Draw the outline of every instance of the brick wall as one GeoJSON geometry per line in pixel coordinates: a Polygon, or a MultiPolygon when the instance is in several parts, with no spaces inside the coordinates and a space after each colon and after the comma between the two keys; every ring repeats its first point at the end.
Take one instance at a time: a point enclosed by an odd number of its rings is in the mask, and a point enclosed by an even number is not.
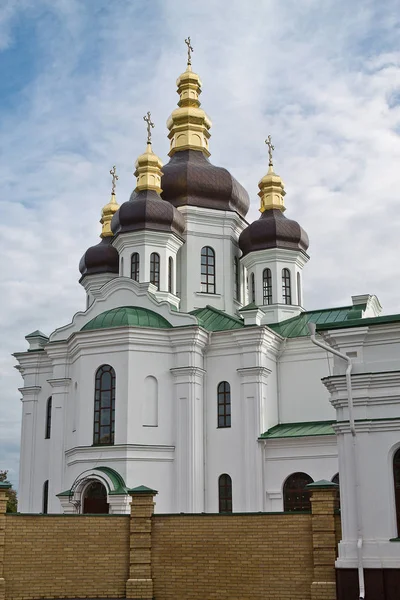
{"type": "Polygon", "coordinates": [[[125,597],[125,589],[129,567],[129,516],[45,515],[17,515],[7,514],[5,519],[6,523],[3,576],[5,580],[5,600],[16,600],[32,598],[70,598],[95,597],[112,598],[125,597]]]}
{"type": "Polygon", "coordinates": [[[153,517],[152,554],[154,597],[158,600],[202,600],[206,599],[253,600],[258,597],[267,600],[310,600],[313,569],[311,526],[311,514],[292,514],[248,515],[177,515],[153,517]]]}

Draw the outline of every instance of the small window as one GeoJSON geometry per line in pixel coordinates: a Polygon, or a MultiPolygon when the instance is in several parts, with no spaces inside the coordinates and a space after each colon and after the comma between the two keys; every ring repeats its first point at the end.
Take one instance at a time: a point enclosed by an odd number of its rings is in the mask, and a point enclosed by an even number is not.
{"type": "Polygon", "coordinates": [[[314,481],[307,473],[298,472],[291,475],[287,478],[283,486],[284,508],[284,512],[300,512],[311,511],[310,493],[306,488],[306,486],[314,481]]]}
{"type": "Polygon", "coordinates": [[[168,291],[169,293],[173,293],[173,258],[171,257],[169,257],[168,262],[168,291]]]}
{"type": "Polygon", "coordinates": [[[396,517],[397,521],[397,536],[400,537],[400,447],[396,452],[394,456],[393,463],[393,471],[395,494],[396,517]]]}
{"type": "Polygon", "coordinates": [[[95,384],[95,398],[94,421],[94,445],[114,445],[115,406],[115,370],[109,365],[103,365],[96,371],[95,384]]]}
{"type": "Polygon", "coordinates": [[[46,410],[46,414],[45,435],[45,439],[50,439],[51,433],[51,426],[52,406],[52,396],[50,396],[47,401],[46,410]]]}
{"type": "Polygon", "coordinates": [[[254,273],[255,272],[251,273],[251,302],[255,303],[255,277],[254,273]]]}
{"type": "Polygon", "coordinates": [[[232,513],[232,481],[230,476],[226,474],[222,474],[219,478],[218,482],[219,502],[219,513],[232,513]]]}
{"type": "Polygon", "coordinates": [[[158,290],[160,287],[160,257],[158,253],[152,253],[150,257],[150,281],[158,290]]]}
{"type": "Polygon", "coordinates": [[[42,511],[43,514],[48,514],[48,494],[49,482],[47,479],[44,483],[43,488],[42,511]]]}
{"type": "Polygon", "coordinates": [[[224,380],[223,382],[219,383],[217,390],[218,402],[218,428],[226,428],[231,427],[231,403],[230,384],[224,380]]]}
{"type": "Polygon", "coordinates": [[[136,252],[132,254],[131,259],[131,277],[134,281],[139,282],[139,272],[140,260],[139,253],[136,252]]]}
{"type": "Polygon", "coordinates": [[[298,305],[300,306],[302,305],[301,288],[301,276],[299,272],[297,274],[297,287],[298,305]]]}
{"type": "Polygon", "coordinates": [[[288,305],[292,304],[291,293],[291,286],[290,273],[289,269],[285,268],[282,271],[282,291],[283,303],[287,305],[288,305]]]}
{"type": "Polygon", "coordinates": [[[234,298],[238,301],[240,301],[240,269],[239,260],[237,256],[235,256],[234,259],[234,298]]]}
{"type": "Polygon", "coordinates": [[[211,247],[207,246],[202,248],[201,253],[201,292],[206,293],[215,294],[216,287],[215,280],[216,282],[215,269],[215,251],[211,247]]]}
{"type": "Polygon", "coordinates": [[[263,305],[268,305],[272,304],[272,274],[270,269],[266,268],[263,272],[263,305]]]}

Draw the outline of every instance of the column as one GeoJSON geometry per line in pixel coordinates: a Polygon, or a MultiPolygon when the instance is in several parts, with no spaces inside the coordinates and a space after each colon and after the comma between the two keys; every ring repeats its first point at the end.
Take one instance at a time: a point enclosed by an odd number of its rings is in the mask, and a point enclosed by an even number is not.
{"type": "Polygon", "coordinates": [[[64,469],[65,449],[64,445],[65,416],[66,412],[65,408],[71,379],[67,378],[49,379],[48,381],[52,388],[52,408],[50,442],[49,479],[49,513],[60,512],[59,503],[55,496],[64,490],[64,469]]]}
{"type": "MultiPolygon", "coordinates": [[[[34,475],[35,453],[35,445],[37,406],[38,398],[41,386],[28,386],[19,389],[22,395],[22,404],[23,408],[22,413],[21,443],[20,458],[19,488],[18,493],[18,507],[20,512],[33,512],[33,493],[34,475]]],[[[43,437],[45,424],[43,422],[43,437]]]]}
{"type": "Polygon", "coordinates": [[[335,529],[335,502],[338,491],[338,485],[328,481],[322,480],[305,486],[311,491],[313,557],[314,571],[313,582],[311,586],[311,600],[336,600],[336,582],[335,563],[337,552],[335,529]]]}
{"type": "Polygon", "coordinates": [[[0,600],[5,600],[5,581],[3,577],[4,559],[5,535],[6,518],[5,513],[6,513],[7,497],[7,490],[11,489],[11,485],[7,482],[0,482],[0,600]]]}
{"type": "Polygon", "coordinates": [[[264,399],[266,395],[266,380],[271,371],[265,367],[248,367],[237,369],[237,373],[242,377],[240,399],[241,403],[243,458],[242,470],[243,476],[243,487],[245,495],[245,505],[242,510],[249,512],[256,512],[265,510],[264,505],[263,474],[263,466],[262,462],[263,454],[262,446],[256,440],[265,429],[263,421],[265,412],[264,399]]]}
{"type": "Polygon", "coordinates": [[[130,553],[129,576],[126,585],[126,598],[131,598],[139,600],[153,600],[153,586],[151,556],[152,534],[152,516],[154,512],[154,497],[158,492],[144,486],[140,486],[127,491],[132,496],[130,519],[130,553]]]}

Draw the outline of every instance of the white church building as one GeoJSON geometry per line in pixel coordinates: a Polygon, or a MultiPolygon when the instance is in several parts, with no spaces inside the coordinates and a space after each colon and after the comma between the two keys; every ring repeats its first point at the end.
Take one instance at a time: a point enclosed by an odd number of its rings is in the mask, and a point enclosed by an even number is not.
{"type": "Polygon", "coordinates": [[[227,170],[209,162],[210,119],[200,106],[201,80],[188,63],[186,71],[177,79],[179,103],[167,121],[170,143],[169,161],[164,165],[152,150],[150,114],[146,149],[136,162],[137,184],[129,200],[118,206],[115,193],[115,169],[111,201],[103,207],[101,242],[86,251],[80,262],[81,282],[87,296],[87,308],[47,337],[38,330],[26,336],[29,349],[15,354],[23,380],[19,510],[26,513],[129,512],[129,489],[144,485],[158,491],[156,513],[292,511],[311,509],[306,484],[322,480],[340,482],[343,534],[337,567],[357,567],[361,555],[366,569],[400,569],[400,522],[400,315],[382,316],[378,299],[372,295],[353,296],[348,306],[309,311],[303,305],[302,282],[308,259],[308,236],[299,224],[284,215],[284,184],[273,168],[271,141],[269,169],[259,182],[260,217],[250,224],[245,219],[251,202],[246,191],[227,170]],[[311,341],[308,323],[316,323],[317,339],[344,355],[347,361],[311,341]],[[354,405],[354,428],[349,421],[349,381],[354,405]],[[346,382],[345,373],[348,363],[352,369],[346,382]]]}

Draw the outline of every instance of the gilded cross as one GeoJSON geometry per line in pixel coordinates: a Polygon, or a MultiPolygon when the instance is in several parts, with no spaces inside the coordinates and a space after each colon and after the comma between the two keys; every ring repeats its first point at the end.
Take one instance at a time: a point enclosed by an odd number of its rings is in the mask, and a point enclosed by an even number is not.
{"type": "Polygon", "coordinates": [[[186,44],[188,49],[188,59],[187,64],[188,66],[191,65],[191,54],[194,50],[192,46],[191,45],[191,40],[189,36],[185,41],[186,44]]]}
{"type": "Polygon", "coordinates": [[[268,147],[269,159],[269,166],[273,166],[273,162],[272,153],[275,149],[275,148],[272,144],[271,135],[269,135],[265,142],[268,147]]]}
{"type": "Polygon", "coordinates": [[[151,114],[149,110],[147,113],[147,116],[144,116],[143,119],[147,124],[147,144],[151,144],[151,128],[154,128],[155,125],[154,124],[151,120],[151,114]]]}
{"type": "Polygon", "coordinates": [[[114,165],[110,171],[110,173],[112,176],[112,195],[115,195],[115,191],[116,183],[117,182],[119,178],[116,174],[116,166],[114,165]]]}

